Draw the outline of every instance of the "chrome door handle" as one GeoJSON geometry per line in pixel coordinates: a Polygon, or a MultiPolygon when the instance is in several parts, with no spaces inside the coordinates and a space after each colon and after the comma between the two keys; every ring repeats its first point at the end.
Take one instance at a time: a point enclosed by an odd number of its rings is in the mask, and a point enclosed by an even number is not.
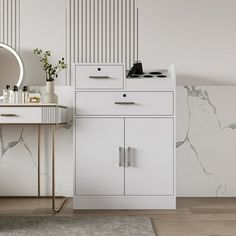
{"type": "Polygon", "coordinates": [[[128,153],[127,158],[127,167],[131,167],[131,154],[130,156],[131,152],[131,147],[128,147],[127,150],[128,153]]]}
{"type": "Polygon", "coordinates": [[[107,76],[89,76],[90,79],[109,79],[111,77],[107,76]]]}
{"type": "Polygon", "coordinates": [[[124,152],[124,151],[122,147],[119,147],[119,167],[123,167],[122,163],[124,158],[124,154],[123,156],[124,152]]]}
{"type": "Polygon", "coordinates": [[[17,117],[19,115],[15,114],[0,114],[1,117],[17,117]]]}
{"type": "Polygon", "coordinates": [[[134,102],[115,102],[115,104],[120,105],[134,105],[136,103],[134,102]]]}

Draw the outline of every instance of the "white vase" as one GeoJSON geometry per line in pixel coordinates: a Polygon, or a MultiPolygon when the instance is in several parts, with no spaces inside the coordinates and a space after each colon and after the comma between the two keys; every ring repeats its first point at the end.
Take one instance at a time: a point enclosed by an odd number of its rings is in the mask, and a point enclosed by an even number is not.
{"type": "Polygon", "coordinates": [[[47,104],[53,103],[57,104],[58,102],[58,97],[55,93],[54,85],[54,81],[47,81],[46,84],[46,93],[44,98],[44,102],[47,104]]]}

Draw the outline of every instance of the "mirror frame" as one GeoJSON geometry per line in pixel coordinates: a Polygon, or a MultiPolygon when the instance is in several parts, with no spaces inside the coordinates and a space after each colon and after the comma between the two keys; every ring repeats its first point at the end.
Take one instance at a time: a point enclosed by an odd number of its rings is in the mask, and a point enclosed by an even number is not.
{"type": "MultiPolygon", "coordinates": [[[[19,88],[23,80],[24,70],[24,68],[22,60],[18,53],[10,46],[4,43],[0,42],[0,47],[2,47],[6,49],[12,53],[16,58],[18,62],[20,69],[20,73],[18,81],[16,85],[17,85],[19,88]]],[[[3,98],[3,96],[4,95],[0,96],[0,100],[4,99],[3,98]]]]}

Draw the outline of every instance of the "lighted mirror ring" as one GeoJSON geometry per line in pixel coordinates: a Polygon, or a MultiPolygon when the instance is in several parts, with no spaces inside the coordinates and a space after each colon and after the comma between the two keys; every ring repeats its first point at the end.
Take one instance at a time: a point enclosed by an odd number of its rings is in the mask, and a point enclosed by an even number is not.
{"type": "MultiPolygon", "coordinates": [[[[20,73],[18,81],[16,85],[16,86],[20,87],[21,84],[23,79],[24,70],[23,63],[20,56],[19,55],[12,47],[8,45],[1,42],[0,43],[0,47],[2,47],[10,51],[16,58],[18,62],[20,70],[20,73]]],[[[3,99],[3,96],[0,96],[0,100],[3,99]]]]}

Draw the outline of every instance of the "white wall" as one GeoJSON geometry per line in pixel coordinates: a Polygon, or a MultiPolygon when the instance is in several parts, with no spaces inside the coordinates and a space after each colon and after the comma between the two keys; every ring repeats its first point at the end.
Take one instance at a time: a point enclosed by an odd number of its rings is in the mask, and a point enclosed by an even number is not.
{"type": "MultiPolygon", "coordinates": [[[[36,47],[40,48],[44,50],[50,50],[52,53],[52,63],[66,56],[66,9],[66,0],[20,0],[20,53],[22,58],[24,62],[25,72],[24,83],[27,85],[45,85],[45,75],[40,67],[39,59],[33,56],[32,51],[36,47]]],[[[65,70],[60,75],[60,76],[56,82],[56,84],[61,85],[66,85],[65,70]]]]}
{"type": "Polygon", "coordinates": [[[154,68],[160,65],[165,67],[171,62],[175,62],[177,70],[177,85],[191,84],[200,85],[229,85],[236,84],[236,70],[234,70],[236,61],[236,49],[235,45],[236,39],[236,26],[235,28],[236,16],[235,12],[236,6],[236,0],[143,0],[139,0],[140,16],[140,59],[143,61],[145,69],[154,68]]]}
{"type": "MultiPolygon", "coordinates": [[[[160,67],[166,67],[172,62],[176,63],[177,73],[178,74],[177,81],[178,85],[192,84],[197,85],[235,85],[236,72],[234,69],[236,58],[236,29],[235,25],[236,19],[235,11],[236,7],[236,0],[230,0],[138,0],[139,14],[139,58],[143,63],[144,69],[148,70],[160,67]]],[[[68,37],[66,28],[68,22],[66,10],[69,0],[20,0],[20,42],[21,54],[25,63],[26,74],[25,78],[27,82],[39,85],[44,84],[44,75],[38,66],[38,62],[32,55],[32,48],[38,47],[52,50],[55,59],[66,55],[68,37]]],[[[60,85],[66,84],[65,72],[57,82],[60,85]]]]}

